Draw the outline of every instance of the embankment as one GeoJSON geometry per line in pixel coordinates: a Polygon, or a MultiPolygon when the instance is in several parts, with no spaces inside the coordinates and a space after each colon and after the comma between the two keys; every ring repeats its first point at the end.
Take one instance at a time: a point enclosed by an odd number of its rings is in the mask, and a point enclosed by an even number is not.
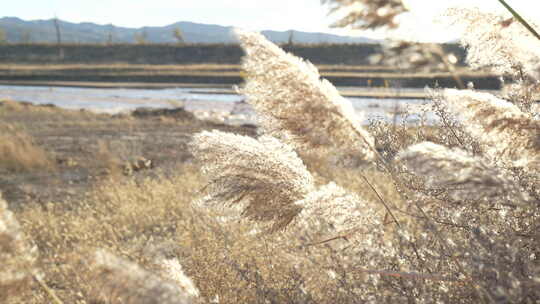
{"type": "MultiPolygon", "coordinates": [[[[111,45],[91,44],[68,44],[59,46],[52,44],[6,44],[0,46],[0,63],[39,64],[49,63],[90,64],[124,63],[133,64],[239,64],[244,53],[238,45],[226,44],[188,44],[184,45],[162,44],[115,44],[111,45]]],[[[315,64],[369,65],[368,57],[381,51],[380,45],[374,44],[322,44],[294,45],[281,45],[285,50],[304,58],[315,64]]],[[[456,44],[445,44],[444,49],[455,54],[459,58],[464,58],[464,50],[456,44]]]]}
{"type": "MultiPolygon", "coordinates": [[[[191,84],[225,85],[240,84],[243,80],[239,65],[244,54],[240,46],[223,44],[205,45],[184,45],[156,44],[140,45],[126,44],[120,45],[74,44],[57,46],[52,44],[9,44],[0,46],[0,79],[1,83],[18,82],[82,82],[121,83],[131,82],[150,83],[191,84]]],[[[419,88],[431,86],[457,87],[456,83],[451,73],[427,73],[405,72],[395,68],[369,65],[368,57],[381,51],[380,46],[375,44],[322,44],[318,45],[282,45],[284,49],[314,63],[320,68],[322,76],[338,86],[381,87],[389,86],[419,88]]],[[[448,44],[443,47],[449,52],[456,54],[459,59],[459,74],[464,82],[472,81],[478,89],[499,89],[499,82],[496,76],[484,73],[473,72],[463,67],[464,50],[455,44],[448,44]]]]}

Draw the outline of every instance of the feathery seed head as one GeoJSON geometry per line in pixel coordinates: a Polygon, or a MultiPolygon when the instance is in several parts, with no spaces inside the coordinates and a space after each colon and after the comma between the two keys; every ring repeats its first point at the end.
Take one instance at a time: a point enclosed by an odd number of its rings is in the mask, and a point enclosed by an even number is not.
{"type": "Polygon", "coordinates": [[[521,24],[517,21],[497,14],[481,12],[478,8],[455,8],[447,10],[446,14],[454,23],[465,25],[465,29],[461,38],[461,43],[468,49],[467,56],[467,60],[470,65],[477,68],[486,67],[491,67],[496,73],[516,75],[522,72],[536,79],[540,79],[540,41],[535,37],[521,24]]]}
{"type": "Polygon", "coordinates": [[[361,120],[356,114],[350,102],[341,96],[335,87],[326,80],[321,80],[316,67],[291,54],[287,53],[269,41],[261,34],[242,31],[236,32],[247,55],[243,61],[243,67],[247,74],[246,85],[239,91],[247,96],[247,100],[261,116],[261,123],[266,132],[271,135],[277,137],[298,148],[323,148],[333,146],[367,159],[372,159],[374,155],[373,149],[374,139],[360,124],[361,120]]]}
{"type": "Polygon", "coordinates": [[[411,171],[420,176],[426,177],[428,186],[440,188],[441,187],[448,189],[453,200],[459,201],[464,200],[491,200],[501,198],[506,198],[513,201],[517,199],[521,201],[526,201],[527,197],[517,183],[505,176],[495,168],[490,166],[481,158],[468,155],[465,151],[456,149],[452,150],[446,147],[429,142],[424,142],[410,147],[399,154],[396,160],[402,163],[411,171]]]}
{"type": "Polygon", "coordinates": [[[340,11],[345,11],[348,13],[343,17],[331,26],[338,27],[349,27],[361,29],[394,28],[398,27],[398,23],[394,20],[394,18],[407,10],[404,4],[401,0],[322,0],[323,4],[329,3],[334,5],[331,8],[331,12],[340,11]]]}
{"type": "Polygon", "coordinates": [[[162,274],[165,279],[168,279],[179,287],[183,293],[195,298],[199,297],[200,293],[191,279],[185,274],[181,265],[177,258],[168,259],[166,258],[162,258],[155,261],[162,274]]]}
{"type": "Polygon", "coordinates": [[[209,194],[207,202],[218,202],[231,205],[243,203],[245,216],[259,221],[290,220],[299,210],[292,204],[314,189],[314,181],[312,176],[307,170],[301,159],[295,153],[291,147],[269,136],[264,136],[258,139],[217,131],[208,132],[204,131],[194,136],[191,146],[194,155],[202,165],[203,172],[211,179],[208,188],[209,194]]]}
{"type": "Polygon", "coordinates": [[[123,303],[166,304],[170,303],[178,304],[185,303],[183,304],[193,303],[193,297],[182,288],[168,281],[163,280],[157,276],[148,272],[140,267],[136,264],[125,260],[103,250],[98,250],[94,254],[90,262],[90,268],[92,272],[95,290],[94,296],[99,300],[106,301],[109,303],[123,303]]]}
{"type": "Polygon", "coordinates": [[[357,230],[366,230],[362,227],[376,226],[379,225],[376,214],[371,206],[363,201],[357,196],[348,192],[334,183],[329,183],[310,193],[303,199],[294,203],[303,209],[295,220],[294,223],[298,230],[304,230],[305,234],[319,236],[330,236],[345,235],[352,234],[348,237],[362,235],[357,230]]]}
{"type": "Polygon", "coordinates": [[[466,130],[482,144],[487,155],[494,160],[509,163],[513,166],[522,167],[528,170],[534,170],[540,168],[540,121],[534,119],[529,115],[521,111],[517,106],[496,97],[488,93],[483,93],[466,90],[444,89],[439,97],[446,103],[451,111],[463,119],[466,130]]]}

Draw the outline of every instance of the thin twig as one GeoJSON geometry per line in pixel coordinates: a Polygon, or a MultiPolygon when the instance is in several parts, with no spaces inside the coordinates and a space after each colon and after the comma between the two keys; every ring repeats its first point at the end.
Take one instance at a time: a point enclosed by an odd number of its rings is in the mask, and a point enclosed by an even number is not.
{"type": "Polygon", "coordinates": [[[400,224],[397,219],[394,215],[392,211],[389,207],[388,205],[382,197],[369,181],[365,176],[364,174],[360,173],[360,175],[372,190],[376,195],[385,208],[387,212],[392,218],[393,220],[399,228],[401,228],[400,224]]]}
{"type": "MultiPolygon", "coordinates": [[[[375,147],[369,144],[366,139],[361,136],[361,137],[368,146],[372,150],[388,172],[398,187],[402,189],[407,192],[407,188],[399,178],[395,169],[391,166],[388,163],[382,156],[375,148],[375,147]]],[[[441,244],[447,251],[447,252],[451,252],[450,248],[447,245],[446,240],[442,236],[439,231],[437,227],[437,223],[428,215],[418,203],[417,201],[413,200],[414,205],[420,212],[426,221],[431,224],[435,235],[439,240],[441,244]]],[[[466,273],[461,264],[455,258],[455,254],[450,254],[452,260],[456,265],[461,273],[466,277],[466,273]]],[[[415,245],[413,241],[409,241],[419,260],[422,261],[415,245]]],[[[407,200],[403,193],[399,193],[401,198],[407,200]]],[[[372,188],[372,189],[378,196],[378,193],[372,188]]],[[[398,228],[402,229],[401,228],[398,223],[398,228]]]]}
{"type": "Polygon", "coordinates": [[[340,235],[324,240],[316,242],[305,244],[304,247],[313,246],[324,244],[335,240],[341,239],[348,240],[348,237],[354,233],[347,233],[349,234],[340,235]]]}

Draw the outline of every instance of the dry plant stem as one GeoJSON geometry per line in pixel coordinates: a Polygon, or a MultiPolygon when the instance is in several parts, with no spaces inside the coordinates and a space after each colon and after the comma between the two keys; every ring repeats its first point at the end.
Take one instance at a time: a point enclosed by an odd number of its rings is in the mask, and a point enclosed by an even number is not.
{"type": "MultiPolygon", "coordinates": [[[[375,156],[379,159],[393,179],[396,184],[396,186],[400,187],[403,191],[407,191],[407,189],[398,177],[395,171],[375,148],[366,141],[367,146],[374,152],[375,156]]],[[[414,205],[421,213],[425,220],[426,220],[432,225],[436,235],[439,240],[448,252],[451,252],[450,248],[447,245],[436,226],[436,222],[430,217],[427,214],[423,209],[418,203],[419,202],[414,201],[414,205]]],[[[389,209],[379,194],[371,185],[365,176],[362,176],[366,182],[371,188],[385,207],[389,211],[389,209]]],[[[461,264],[454,258],[452,259],[463,275],[465,276],[465,272],[461,264]]],[[[416,254],[420,261],[422,261],[416,247],[412,241],[409,241],[416,254]]],[[[398,227],[398,228],[402,229],[399,223],[393,214],[389,212],[398,227]]],[[[400,191],[399,194],[403,199],[406,199],[400,191]]],[[[397,209],[397,206],[391,206],[395,209],[397,209]]],[[[453,253],[451,256],[454,257],[453,253]]]]}
{"type": "Polygon", "coordinates": [[[456,139],[462,148],[463,146],[464,148],[464,143],[462,141],[456,133],[453,127],[449,125],[448,121],[447,121],[446,117],[441,117],[441,120],[446,128],[449,129],[452,134],[456,139]]]}
{"type": "Polygon", "coordinates": [[[372,185],[369,181],[364,174],[361,173],[360,175],[376,195],[381,203],[383,204],[386,210],[398,227],[401,229],[401,226],[391,210],[388,205],[382,197],[378,192],[372,185]]]}
{"type": "MultiPolygon", "coordinates": [[[[384,159],[380,153],[371,145],[367,145],[375,154],[377,158],[381,161],[396,184],[396,186],[399,186],[403,191],[407,191],[407,189],[398,177],[395,171],[384,159]]],[[[417,201],[413,201],[415,206],[421,213],[425,220],[427,220],[432,226],[438,239],[448,252],[451,252],[450,248],[447,245],[436,226],[436,222],[430,217],[427,214],[423,209],[418,203],[417,201]]],[[[455,255],[452,254],[453,259],[452,259],[462,274],[465,276],[465,272],[461,264],[455,259],[455,255]]],[[[387,206],[381,198],[377,191],[373,188],[365,176],[362,175],[367,183],[379,198],[387,208],[387,206]]],[[[412,246],[416,253],[417,257],[421,260],[414,244],[411,240],[410,242],[411,246],[412,246]]],[[[401,229],[400,225],[392,214],[391,215],[395,221],[397,226],[401,229]]],[[[399,194],[402,198],[406,200],[406,199],[400,191],[399,194]]],[[[397,207],[392,206],[393,208],[397,209],[397,207]]]]}
{"type": "Polygon", "coordinates": [[[520,22],[520,23],[527,28],[528,31],[536,37],[536,38],[540,40],[540,36],[532,26],[522,18],[520,14],[519,14],[509,5],[503,0],[497,0],[520,22]]]}
{"type": "Polygon", "coordinates": [[[373,274],[378,274],[382,276],[388,276],[402,278],[422,280],[442,281],[459,282],[463,283],[463,280],[454,279],[438,274],[426,274],[411,272],[388,271],[386,270],[371,270],[367,269],[359,268],[358,271],[373,274]]]}
{"type": "MultiPolygon", "coordinates": [[[[369,186],[376,195],[381,203],[382,203],[387,211],[387,212],[392,218],[396,225],[399,229],[402,229],[402,227],[397,219],[391,210],[388,205],[382,197],[365,176],[366,175],[362,174],[361,175],[364,180],[369,186]]],[[[411,241],[409,241],[410,244],[413,249],[418,260],[424,263],[424,262],[420,255],[416,246],[416,244],[411,241]]],[[[396,208],[397,209],[398,208],[394,206],[394,208],[396,208]]]]}
{"type": "Polygon", "coordinates": [[[353,230],[352,232],[342,235],[340,235],[324,240],[316,242],[310,243],[303,245],[306,247],[311,246],[315,246],[327,243],[335,240],[342,239],[347,240],[354,232],[353,230]]]}
{"type": "Polygon", "coordinates": [[[53,303],[58,304],[63,304],[63,302],[59,299],[54,291],[50,288],[47,285],[39,276],[35,275],[33,275],[34,280],[43,288],[51,299],[53,303]]]}

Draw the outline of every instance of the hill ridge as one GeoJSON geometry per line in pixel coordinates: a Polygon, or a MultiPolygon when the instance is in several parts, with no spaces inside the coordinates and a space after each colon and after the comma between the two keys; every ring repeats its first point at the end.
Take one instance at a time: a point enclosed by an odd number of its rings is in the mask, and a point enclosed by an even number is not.
{"type": "MultiPolygon", "coordinates": [[[[187,21],[181,21],[163,26],[147,26],[136,28],[122,27],[111,24],[102,25],[90,22],[75,23],[61,20],[59,22],[63,42],[74,43],[137,43],[136,36],[143,39],[149,43],[177,43],[173,33],[176,28],[180,29],[186,43],[238,43],[232,31],[233,27],[213,24],[206,24],[187,21]]],[[[37,42],[42,43],[55,43],[57,39],[53,19],[43,20],[24,20],[17,17],[2,17],[0,21],[0,27],[5,33],[9,43],[37,42]]],[[[260,32],[275,43],[287,43],[292,34],[293,42],[301,44],[340,43],[375,43],[379,41],[361,37],[352,37],[316,32],[306,32],[294,30],[282,31],[265,30],[260,32]]]]}

